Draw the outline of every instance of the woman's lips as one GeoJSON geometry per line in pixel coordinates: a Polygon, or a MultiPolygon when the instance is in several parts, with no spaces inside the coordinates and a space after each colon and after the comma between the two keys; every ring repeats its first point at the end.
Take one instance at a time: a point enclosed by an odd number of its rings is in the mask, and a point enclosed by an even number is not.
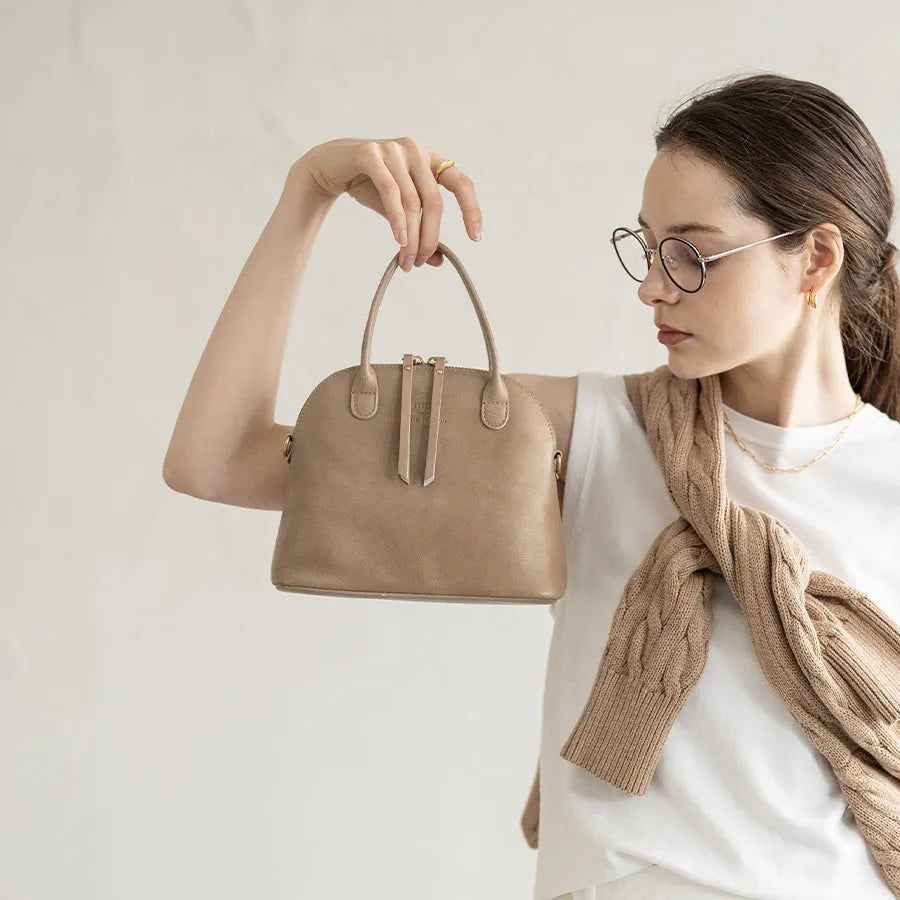
{"type": "Polygon", "coordinates": [[[693,337],[693,334],[678,331],[664,330],[660,330],[658,333],[658,341],[663,344],[670,346],[678,344],[687,339],[693,337]]]}

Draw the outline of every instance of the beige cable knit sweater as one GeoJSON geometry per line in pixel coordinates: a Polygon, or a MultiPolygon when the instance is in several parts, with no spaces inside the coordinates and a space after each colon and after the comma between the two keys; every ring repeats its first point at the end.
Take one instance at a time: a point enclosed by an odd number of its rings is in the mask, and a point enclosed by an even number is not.
{"type": "MultiPolygon", "coordinates": [[[[861,833],[895,896],[900,897],[900,626],[864,595],[831,573],[810,569],[804,545],[777,519],[761,511],[732,503],[725,488],[724,424],[718,373],[693,380],[678,378],[664,365],[652,371],[624,376],[628,396],[661,468],[668,491],[681,515],[661,532],[625,586],[587,703],[559,755],[624,792],[640,796],[647,791],[667,736],[705,667],[711,619],[711,574],[722,574],[743,609],[759,664],[777,695],[832,767],[861,833]]],[[[530,846],[538,846],[539,768],[520,823],[530,846]]]]}

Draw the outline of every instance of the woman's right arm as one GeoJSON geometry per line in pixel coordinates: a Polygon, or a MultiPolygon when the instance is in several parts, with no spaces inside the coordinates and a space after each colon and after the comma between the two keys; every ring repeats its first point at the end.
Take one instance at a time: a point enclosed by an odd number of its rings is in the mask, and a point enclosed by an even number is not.
{"type": "Polygon", "coordinates": [[[452,192],[459,204],[468,234],[474,240],[480,240],[481,212],[472,180],[455,166],[442,171],[440,183],[433,177],[443,158],[437,150],[409,137],[380,140],[341,138],[315,146],[292,164],[275,209],[247,259],[209,337],[180,410],[163,464],[163,479],[171,489],[204,499],[253,508],[281,509],[288,468],[282,452],[284,440],[293,427],[274,422],[274,411],[287,336],[301,281],[318,230],[335,200],[344,193],[388,220],[393,236],[401,247],[401,267],[408,272],[414,262],[440,266],[444,258],[437,248],[443,203],[440,187],[452,192]]]}
{"type": "MultiPolygon", "coordinates": [[[[274,408],[287,336],[301,280],[320,226],[337,197],[321,192],[299,161],[290,168],[278,203],[246,261],[219,316],[197,366],[180,411],[163,464],[163,479],[171,489],[205,499],[216,500],[225,489],[234,463],[265,447],[274,434],[274,408]]],[[[279,486],[276,480],[265,488],[279,504],[279,486]]]]}

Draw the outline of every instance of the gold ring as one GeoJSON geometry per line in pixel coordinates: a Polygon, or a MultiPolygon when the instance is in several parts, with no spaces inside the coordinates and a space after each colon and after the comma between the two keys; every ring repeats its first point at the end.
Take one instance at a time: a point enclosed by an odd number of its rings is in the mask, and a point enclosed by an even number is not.
{"type": "Polygon", "coordinates": [[[440,165],[434,175],[436,182],[438,179],[440,174],[446,169],[456,165],[455,161],[451,160],[444,160],[440,165]]]}

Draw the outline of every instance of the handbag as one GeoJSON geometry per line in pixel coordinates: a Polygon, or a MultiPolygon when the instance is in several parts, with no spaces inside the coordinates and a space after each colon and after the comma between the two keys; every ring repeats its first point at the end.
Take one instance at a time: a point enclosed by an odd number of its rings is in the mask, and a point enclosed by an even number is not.
{"type": "Polygon", "coordinates": [[[566,590],[566,557],[561,516],[561,454],[552,422],[535,395],[520,382],[501,373],[494,337],[474,284],[458,257],[441,242],[436,246],[460,274],[479,319],[488,358],[488,369],[448,366],[445,357],[404,354],[402,363],[370,363],[370,350],[376,317],[388,283],[399,265],[399,252],[391,259],[376,290],[365,327],[359,364],[335,371],[319,383],[304,402],[282,451],[289,469],[271,566],[271,581],[278,590],[302,593],[458,602],[515,603],[553,603],[566,590]]]}

